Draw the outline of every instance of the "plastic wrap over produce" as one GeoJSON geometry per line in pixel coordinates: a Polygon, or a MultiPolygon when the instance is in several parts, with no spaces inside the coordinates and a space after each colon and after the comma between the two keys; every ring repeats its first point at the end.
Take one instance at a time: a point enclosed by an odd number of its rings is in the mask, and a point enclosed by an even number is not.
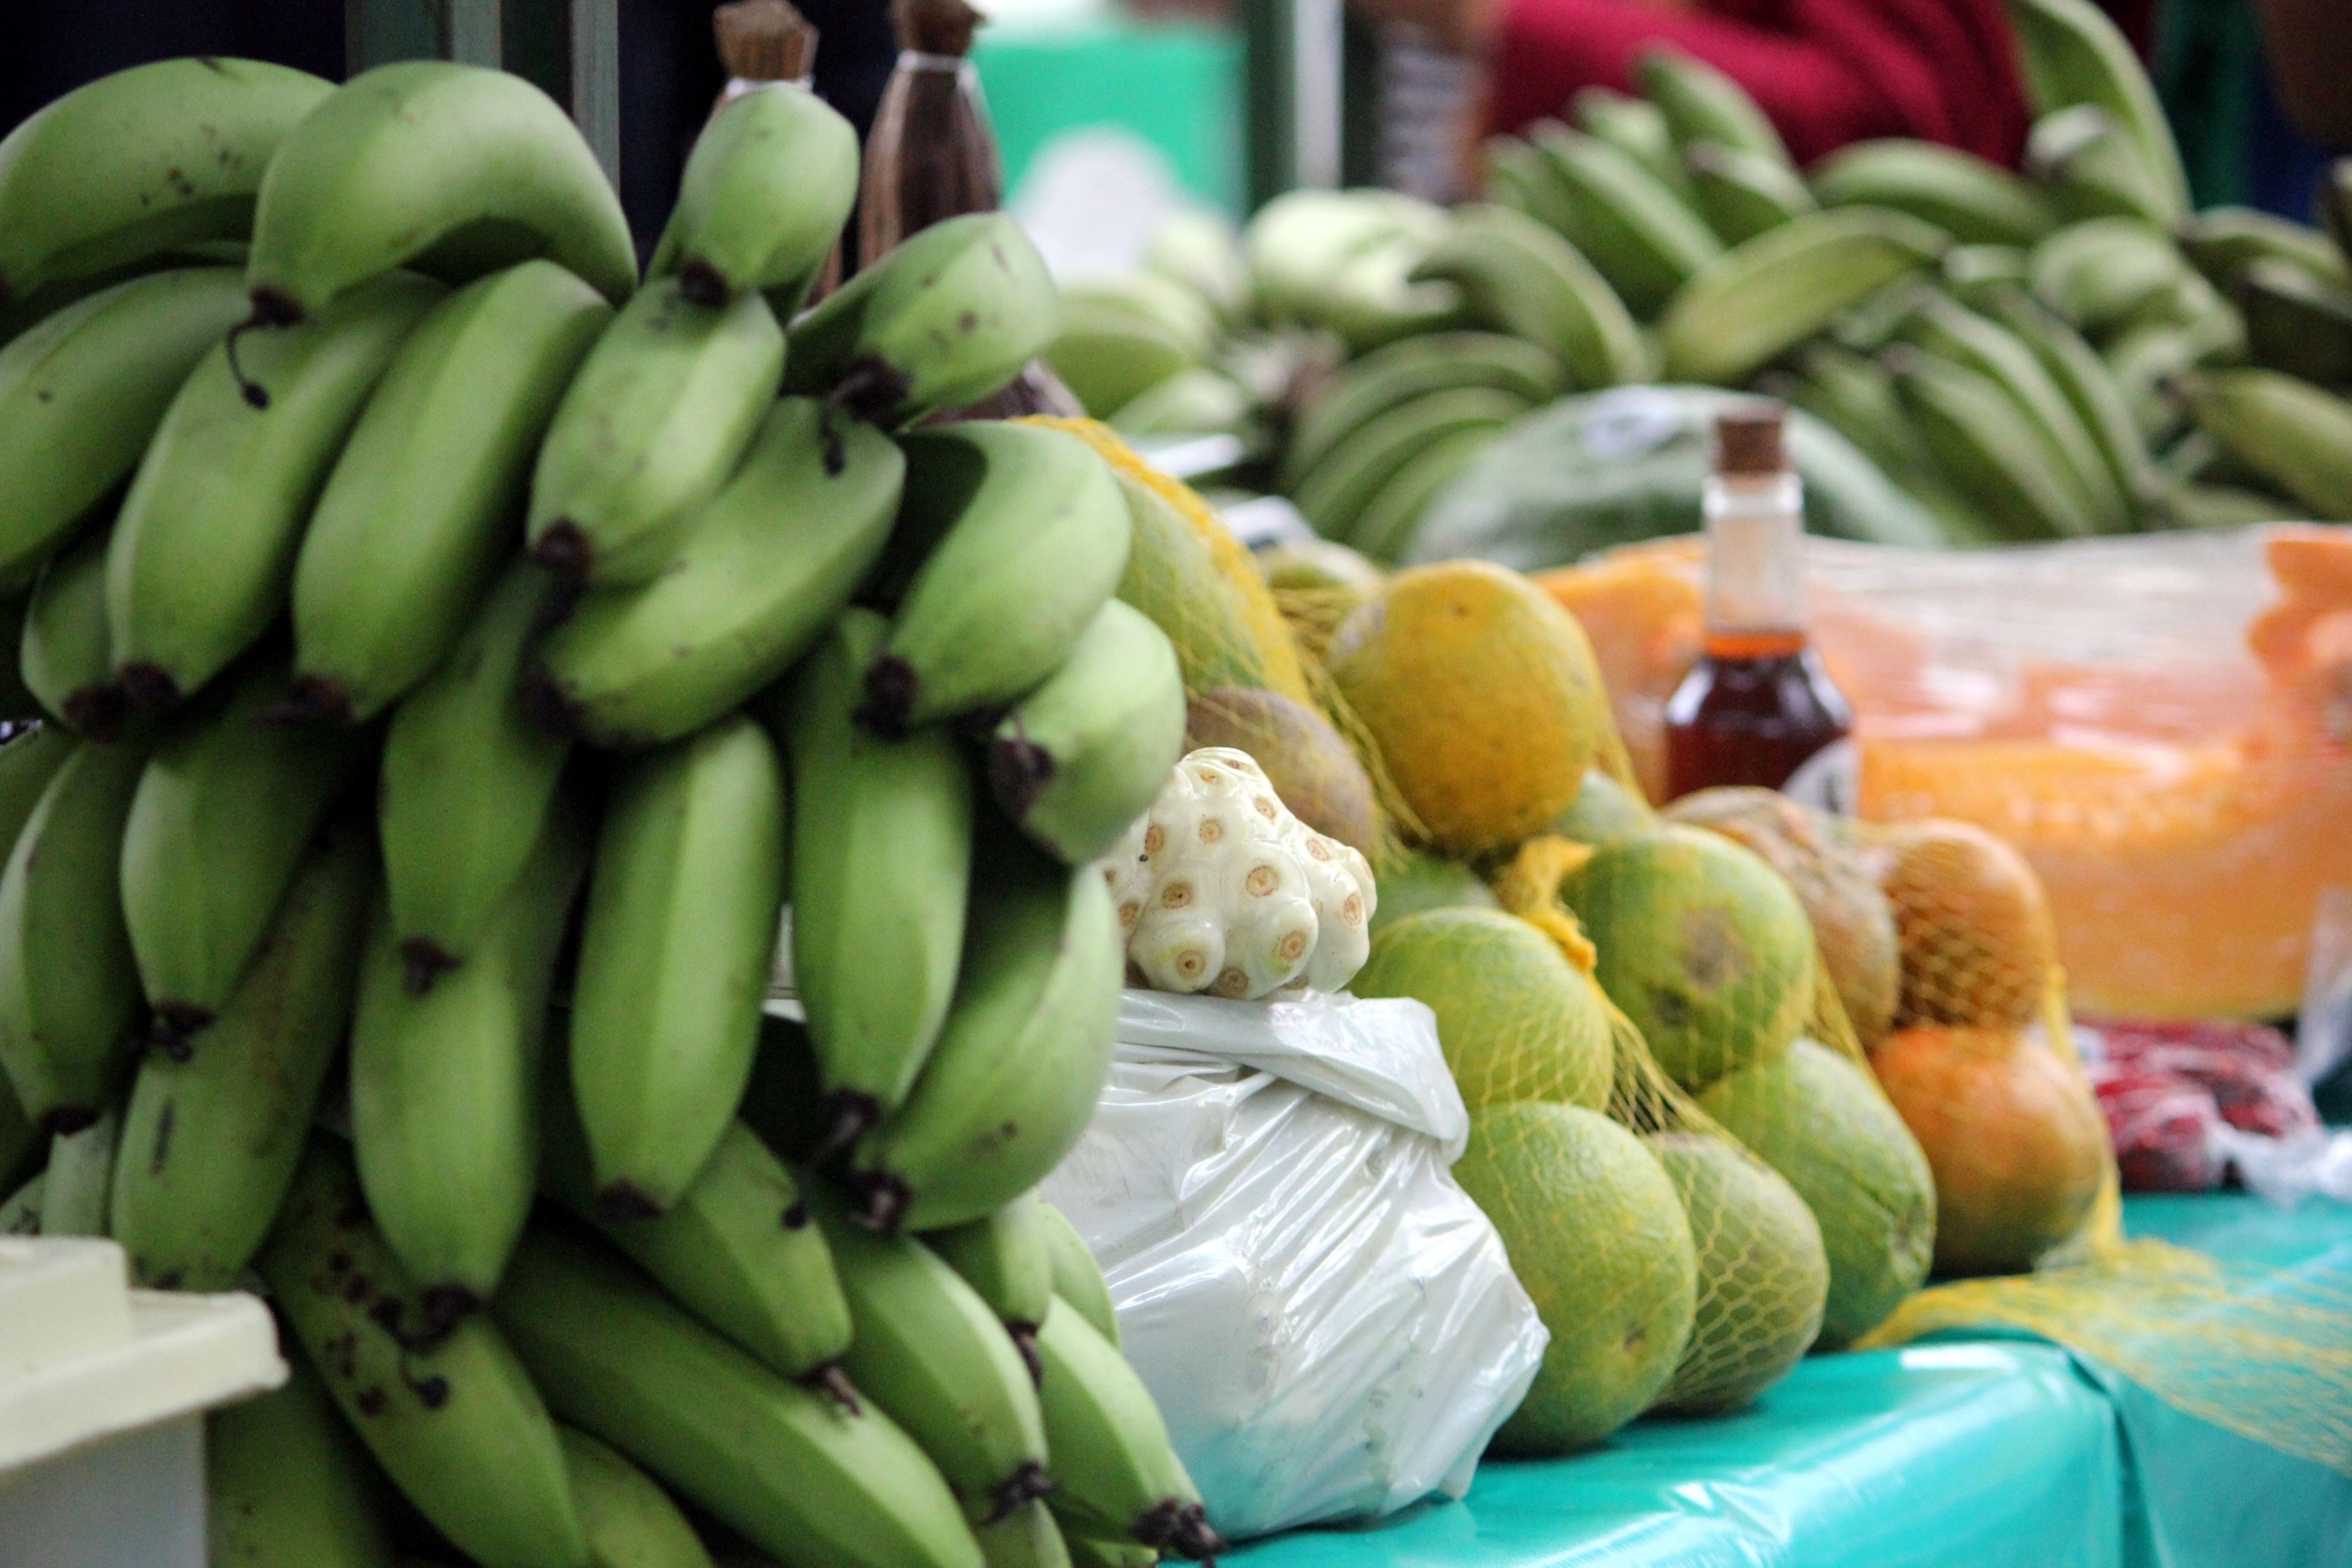
{"type": "Polygon", "coordinates": [[[1433,1014],[1419,1002],[1311,994],[1300,1002],[1253,1003],[1129,990],[1122,1001],[1118,1059],[1091,1127],[1042,1190],[1077,1226],[1102,1265],[1116,1303],[1125,1352],[1157,1396],[1177,1446],[1221,1531],[1241,1538],[1310,1522],[1381,1516],[1436,1492],[1463,1495],[1488,1437],[1521,1401],[1549,1340],[1493,1226],[1448,1173],[1467,1136],[1467,1113],[1439,1049],[1433,1014]]]}

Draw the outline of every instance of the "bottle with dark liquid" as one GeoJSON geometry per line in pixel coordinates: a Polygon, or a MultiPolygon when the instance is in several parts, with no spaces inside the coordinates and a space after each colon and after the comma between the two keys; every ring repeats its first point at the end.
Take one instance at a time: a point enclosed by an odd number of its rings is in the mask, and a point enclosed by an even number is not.
{"type": "Polygon", "coordinates": [[[1853,810],[1857,767],[1851,710],[1810,643],[1804,595],[1802,487],[1783,455],[1781,411],[1774,405],[1727,412],[1717,421],[1715,472],[1706,483],[1705,524],[1707,547],[1705,642],[1701,658],[1669,700],[1664,714],[1669,798],[1715,785],[1748,785],[1779,789],[1808,804],[1843,814],[1853,810]]]}

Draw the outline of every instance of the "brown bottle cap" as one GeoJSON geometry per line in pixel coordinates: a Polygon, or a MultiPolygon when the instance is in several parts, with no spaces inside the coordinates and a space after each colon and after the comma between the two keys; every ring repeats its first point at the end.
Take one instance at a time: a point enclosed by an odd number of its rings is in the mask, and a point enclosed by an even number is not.
{"type": "Polygon", "coordinates": [[[969,52],[976,29],[985,18],[964,0],[892,0],[893,22],[900,48],[928,55],[964,58],[969,52]]]}
{"type": "Polygon", "coordinates": [[[788,0],[734,0],[715,9],[713,23],[720,61],[730,78],[748,81],[792,81],[805,79],[813,69],[818,33],[788,0]]]}
{"type": "Polygon", "coordinates": [[[1717,444],[1716,470],[1722,475],[1768,476],[1784,472],[1787,467],[1783,443],[1784,409],[1777,404],[1759,402],[1718,415],[1716,428],[1717,444]]]}

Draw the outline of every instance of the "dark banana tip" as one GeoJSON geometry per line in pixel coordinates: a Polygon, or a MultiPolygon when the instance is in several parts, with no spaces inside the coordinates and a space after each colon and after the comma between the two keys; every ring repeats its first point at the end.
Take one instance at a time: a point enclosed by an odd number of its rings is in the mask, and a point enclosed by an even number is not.
{"type": "Polygon", "coordinates": [[[1013,1321],[1006,1325],[1010,1336],[1034,1385],[1042,1387],[1045,1368],[1037,1342],[1038,1325],[1013,1321]]]}
{"type": "Polygon", "coordinates": [[[434,1342],[444,1339],[467,1319],[480,1311],[485,1304],[481,1297],[468,1288],[455,1284],[443,1284],[426,1288],[418,1294],[418,1308],[423,1322],[423,1336],[434,1342]]]}
{"type": "Polygon", "coordinates": [[[1139,1543],[1156,1550],[1162,1550],[1171,1543],[1179,1529],[1184,1506],[1181,1500],[1171,1497],[1161,1500],[1137,1517],[1130,1528],[1129,1536],[1139,1543]]]}
{"type": "Polygon", "coordinates": [[[462,961],[429,937],[409,937],[398,944],[404,965],[403,990],[411,996],[421,996],[427,994],[441,974],[460,966],[462,961]]]}
{"type": "Polygon", "coordinates": [[[559,679],[543,667],[535,668],[525,677],[521,693],[527,713],[547,732],[563,740],[577,740],[582,736],[583,708],[572,700],[559,679]]]}
{"type": "Polygon", "coordinates": [[[804,1162],[812,1169],[826,1166],[847,1152],[866,1130],[880,1119],[883,1108],[876,1098],[859,1091],[844,1089],[824,1096],[824,1106],[828,1117],[827,1131],[804,1162]]]}
{"type": "Polygon", "coordinates": [[[172,1054],[172,1050],[162,1043],[167,1039],[182,1046],[215,1022],[215,1009],[186,1002],[166,1001],[155,1005],[152,1031],[160,1047],[172,1054]]]}
{"type": "Polygon", "coordinates": [[[848,1180],[857,1203],[848,1213],[849,1219],[863,1229],[881,1234],[896,1234],[914,1194],[902,1179],[888,1172],[858,1172],[848,1180]]]}
{"type": "Polygon", "coordinates": [[[584,531],[569,519],[559,519],[540,533],[529,548],[530,558],[562,584],[576,587],[586,583],[593,567],[593,545],[584,531]]]}
{"type": "Polygon", "coordinates": [[[625,1179],[606,1185],[596,1194],[595,1207],[600,1218],[614,1222],[657,1218],[665,1212],[664,1206],[633,1183],[625,1179]]]}
{"type": "Polygon", "coordinates": [[[133,710],[142,712],[163,712],[177,707],[184,700],[184,694],[176,679],[159,665],[150,661],[135,661],[123,665],[116,673],[116,681],[133,710]]]}
{"type": "Polygon", "coordinates": [[[911,392],[911,380],[908,374],[870,354],[852,363],[825,401],[865,422],[884,426],[894,425],[911,392]]]}
{"type": "Polygon", "coordinates": [[[839,1363],[828,1363],[804,1374],[799,1381],[803,1385],[829,1397],[847,1414],[853,1416],[862,1416],[863,1408],[859,1394],[839,1363]]]}
{"type": "Polygon", "coordinates": [[[911,665],[902,657],[887,653],[877,658],[866,670],[862,681],[866,699],[853,713],[853,721],[887,739],[902,739],[908,731],[911,712],[918,696],[919,679],[911,665]]]}
{"type": "Polygon", "coordinates": [[[80,687],[65,697],[60,705],[62,717],[68,725],[96,743],[108,744],[120,739],[131,715],[131,704],[127,693],[118,682],[107,682],[80,687]]]}
{"type": "Polygon", "coordinates": [[[1229,1550],[1229,1542],[1207,1521],[1204,1505],[1198,1503],[1186,1505],[1180,1515],[1171,1544],[1182,1555],[1213,1565],[1215,1556],[1229,1550]]]}
{"type": "Polygon", "coordinates": [[[38,1118],[37,1124],[43,1133],[51,1136],[67,1136],[85,1131],[99,1120],[100,1112],[97,1108],[84,1105],[62,1105],[50,1108],[38,1118]]]}
{"type": "Polygon", "coordinates": [[[263,286],[251,289],[252,314],[246,325],[251,327],[282,327],[299,325],[307,319],[303,309],[291,296],[274,287],[263,286]]]}
{"type": "Polygon", "coordinates": [[[982,1521],[985,1525],[998,1522],[1023,1508],[1049,1495],[1058,1489],[1059,1484],[1038,1461],[1024,1461],[1011,1476],[991,1492],[991,1510],[982,1521]]]}
{"type": "Polygon", "coordinates": [[[192,1036],[179,1032],[160,1016],[151,1018],[138,1043],[146,1051],[176,1063],[185,1063],[194,1058],[194,1047],[192,1036]]]}
{"type": "Polygon", "coordinates": [[[992,741],[987,752],[987,773],[992,792],[1003,809],[1016,823],[1022,821],[1055,774],[1055,765],[1052,753],[1023,734],[992,741]]]}
{"type": "Polygon", "coordinates": [[[734,293],[725,277],[709,260],[694,257],[684,263],[677,275],[680,296],[691,304],[710,309],[721,309],[730,302],[734,293]]]}
{"type": "Polygon", "coordinates": [[[295,678],[286,699],[265,707],[257,717],[262,723],[273,725],[327,724],[347,727],[357,721],[347,688],[332,678],[305,675],[295,678]]]}

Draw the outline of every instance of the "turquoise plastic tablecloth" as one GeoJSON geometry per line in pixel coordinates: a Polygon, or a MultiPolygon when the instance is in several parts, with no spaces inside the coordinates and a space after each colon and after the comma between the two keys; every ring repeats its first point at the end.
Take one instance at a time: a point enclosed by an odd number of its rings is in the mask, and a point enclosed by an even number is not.
{"type": "MultiPolygon", "coordinates": [[[[1237,1549],[1229,1561],[1253,1568],[1965,1568],[2012,1563],[2060,1568],[2352,1568],[2352,1479],[2184,1415],[2102,1368],[2041,1342],[2007,1337],[1943,1340],[1902,1350],[1810,1358],[1749,1411],[1725,1419],[1641,1422],[1596,1451],[1558,1461],[1486,1463],[1465,1502],[1428,1504],[1376,1525],[1297,1532],[1237,1549]]],[[[2239,1196],[2133,1201],[2127,1227],[2207,1249],[2229,1260],[2280,1267],[2352,1269],[2352,1210],[2319,1205],[2289,1214],[2239,1196]]]]}

